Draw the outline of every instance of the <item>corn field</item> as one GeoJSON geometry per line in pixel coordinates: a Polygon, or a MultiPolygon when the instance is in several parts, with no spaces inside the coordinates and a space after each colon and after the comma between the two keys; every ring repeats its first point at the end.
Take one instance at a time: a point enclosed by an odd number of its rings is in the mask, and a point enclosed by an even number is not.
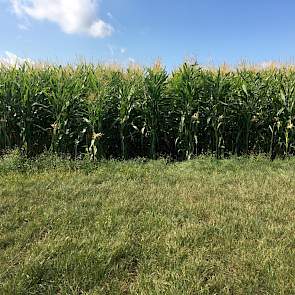
{"type": "Polygon", "coordinates": [[[229,70],[225,68],[215,69],[207,69],[194,64],[185,63],[170,74],[159,64],[149,68],[143,68],[135,66],[124,69],[114,66],[83,64],[76,66],[56,66],[52,65],[12,67],[0,66],[0,151],[18,148],[27,156],[34,156],[46,151],[65,155],[70,155],[74,158],[88,156],[92,159],[145,157],[149,158],[170,157],[181,160],[204,154],[211,154],[219,158],[234,155],[242,155],[263,153],[273,157],[277,155],[284,157],[295,154],[295,134],[294,130],[295,110],[295,70],[291,67],[271,67],[264,69],[245,67],[229,70]]]}

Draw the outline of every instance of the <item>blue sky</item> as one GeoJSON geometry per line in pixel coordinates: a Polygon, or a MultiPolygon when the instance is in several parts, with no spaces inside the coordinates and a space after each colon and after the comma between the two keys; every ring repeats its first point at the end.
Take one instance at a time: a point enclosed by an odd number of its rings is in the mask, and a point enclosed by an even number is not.
{"type": "Polygon", "coordinates": [[[140,64],[149,65],[159,57],[170,70],[189,57],[194,57],[202,64],[220,64],[224,62],[231,64],[235,64],[243,60],[255,63],[271,61],[293,62],[295,55],[295,0],[255,0],[242,1],[236,0],[184,0],[180,1],[164,0],[39,0],[0,0],[0,56],[7,59],[7,51],[23,58],[29,58],[33,60],[43,60],[63,63],[76,61],[83,58],[89,61],[100,62],[116,61],[125,64],[133,60],[140,64]]]}

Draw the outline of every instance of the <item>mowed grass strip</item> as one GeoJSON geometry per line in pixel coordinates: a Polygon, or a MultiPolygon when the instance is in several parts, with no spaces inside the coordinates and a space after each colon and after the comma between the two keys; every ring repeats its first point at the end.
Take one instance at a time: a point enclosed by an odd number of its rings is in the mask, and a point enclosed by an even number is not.
{"type": "Polygon", "coordinates": [[[167,164],[164,160],[142,163],[138,161],[122,162],[113,161],[98,163],[95,167],[75,169],[70,168],[65,163],[42,169],[5,169],[8,159],[0,161],[0,227],[0,294],[295,294],[295,159],[271,162],[264,158],[234,159],[217,161],[209,157],[180,163],[167,164]]]}

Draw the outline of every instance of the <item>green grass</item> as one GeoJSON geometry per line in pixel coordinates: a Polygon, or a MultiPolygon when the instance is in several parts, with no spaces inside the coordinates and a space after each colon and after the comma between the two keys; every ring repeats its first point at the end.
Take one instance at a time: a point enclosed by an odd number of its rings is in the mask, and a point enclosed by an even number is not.
{"type": "Polygon", "coordinates": [[[263,158],[236,158],[218,161],[210,158],[202,158],[180,163],[168,163],[163,160],[144,162],[139,160],[127,162],[112,161],[95,163],[63,161],[53,157],[44,157],[35,162],[22,160],[16,156],[10,156],[0,160],[0,294],[208,294],[295,294],[295,181],[295,159],[271,162],[263,158]]]}

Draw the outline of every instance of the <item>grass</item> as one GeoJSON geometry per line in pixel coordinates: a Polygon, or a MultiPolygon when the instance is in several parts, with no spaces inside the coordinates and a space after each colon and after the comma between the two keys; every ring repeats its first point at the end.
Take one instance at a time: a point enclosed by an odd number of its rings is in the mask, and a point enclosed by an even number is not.
{"type": "Polygon", "coordinates": [[[295,181],[295,159],[270,161],[261,157],[255,158],[235,158],[219,161],[209,158],[202,158],[180,163],[168,163],[162,160],[144,162],[139,160],[122,162],[113,161],[94,163],[63,160],[52,157],[41,157],[37,162],[23,160],[14,155],[0,160],[0,294],[294,294],[295,286],[295,181]]]}

